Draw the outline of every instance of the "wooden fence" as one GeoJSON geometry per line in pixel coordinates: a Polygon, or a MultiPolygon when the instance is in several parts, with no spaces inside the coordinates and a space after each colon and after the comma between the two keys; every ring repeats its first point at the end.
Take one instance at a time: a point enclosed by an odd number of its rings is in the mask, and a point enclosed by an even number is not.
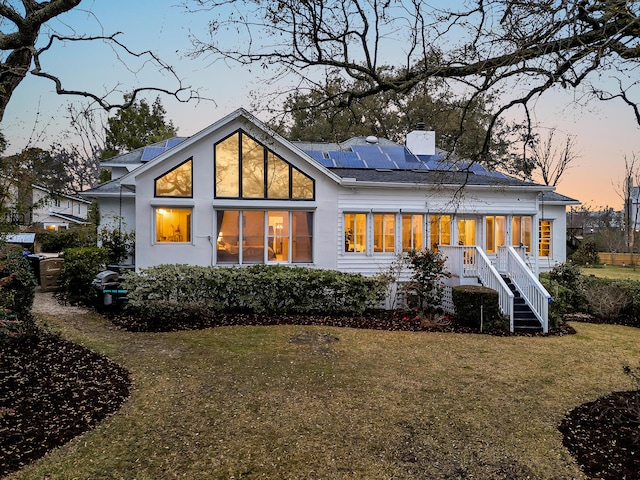
{"type": "Polygon", "coordinates": [[[640,265],[640,254],[620,253],[598,252],[599,257],[602,264],[622,266],[636,265],[640,265]]]}

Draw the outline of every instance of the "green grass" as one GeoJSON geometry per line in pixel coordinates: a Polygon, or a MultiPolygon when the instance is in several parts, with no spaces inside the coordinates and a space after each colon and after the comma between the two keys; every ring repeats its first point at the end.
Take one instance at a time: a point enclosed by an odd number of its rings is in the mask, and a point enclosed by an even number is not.
{"type": "Polygon", "coordinates": [[[575,479],[584,478],[563,445],[556,427],[570,408],[615,391],[633,387],[622,371],[622,365],[637,365],[640,354],[640,329],[605,325],[575,324],[578,335],[545,338],[495,337],[485,335],[394,332],[289,326],[267,327],[230,327],[179,333],[128,333],[115,329],[98,315],[82,315],[69,319],[46,318],[47,324],[65,337],[107,355],[130,370],[134,385],[132,395],[119,411],[97,427],[7,478],[14,479],[174,479],[271,478],[275,479],[500,478],[575,479]],[[315,344],[291,342],[292,336],[309,331],[328,333],[340,339],[332,343],[315,344]]]}
{"type": "Polygon", "coordinates": [[[581,267],[582,273],[586,275],[593,275],[597,277],[616,279],[625,279],[640,280],[640,267],[627,267],[608,265],[607,266],[595,267],[581,267]]]}

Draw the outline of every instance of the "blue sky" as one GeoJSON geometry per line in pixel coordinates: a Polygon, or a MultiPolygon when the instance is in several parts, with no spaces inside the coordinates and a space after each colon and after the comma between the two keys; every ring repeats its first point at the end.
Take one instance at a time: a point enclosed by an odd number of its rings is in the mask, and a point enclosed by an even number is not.
{"type": "MultiPolygon", "coordinates": [[[[134,50],[152,50],[175,69],[184,82],[200,90],[200,95],[214,100],[183,104],[169,97],[161,97],[169,118],[178,127],[180,136],[192,135],[240,106],[249,109],[251,95],[261,95],[267,89],[259,66],[252,71],[209,58],[189,59],[182,55],[190,46],[189,33],[204,36],[209,16],[206,12],[187,14],[174,1],[154,0],[83,0],[79,10],[67,14],[53,27],[62,34],[73,28],[80,32],[97,35],[122,31],[121,41],[134,50]]],[[[544,97],[536,105],[534,113],[538,122],[547,127],[557,127],[562,133],[577,135],[577,144],[582,157],[565,175],[558,188],[559,192],[573,197],[594,208],[607,205],[620,209],[622,200],[616,190],[624,175],[624,155],[631,157],[634,151],[640,153],[640,131],[630,110],[617,103],[592,102],[586,107],[574,106],[575,92],[567,90],[544,97]]],[[[18,88],[6,111],[2,129],[10,144],[9,153],[19,151],[30,142],[46,147],[59,138],[60,132],[67,128],[66,106],[77,99],[55,95],[52,83],[30,76],[18,88]]],[[[66,87],[81,90],[109,89],[121,82],[124,87],[141,84],[172,85],[166,77],[159,76],[154,70],[143,70],[134,74],[121,65],[108,47],[76,43],[50,52],[44,65],[63,78],[66,87]]],[[[261,118],[260,112],[252,112],[261,118]]]]}

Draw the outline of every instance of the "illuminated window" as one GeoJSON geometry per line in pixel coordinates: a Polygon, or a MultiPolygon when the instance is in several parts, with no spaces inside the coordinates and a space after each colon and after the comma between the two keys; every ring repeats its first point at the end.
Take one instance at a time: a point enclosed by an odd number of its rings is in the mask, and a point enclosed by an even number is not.
{"type": "Polygon", "coordinates": [[[218,210],[217,215],[216,249],[217,255],[217,263],[245,264],[270,262],[293,263],[312,263],[312,226],[313,216],[312,212],[269,211],[257,210],[218,210]]]}
{"type": "Polygon", "coordinates": [[[543,257],[547,257],[551,256],[551,246],[552,224],[551,220],[539,220],[539,256],[543,257]]]}
{"type": "Polygon", "coordinates": [[[489,253],[496,253],[499,246],[502,246],[506,244],[506,217],[502,216],[487,216],[485,221],[486,231],[486,251],[489,253]]]}
{"type": "Polygon", "coordinates": [[[420,214],[402,214],[402,251],[421,250],[423,249],[423,239],[424,219],[424,215],[420,214]]]}
{"type": "Polygon", "coordinates": [[[193,185],[192,166],[192,160],[190,159],[159,177],[155,179],[155,197],[187,197],[191,198],[193,195],[192,183],[193,185]]]}
{"type": "Polygon", "coordinates": [[[376,214],[373,215],[373,227],[374,231],[373,236],[373,247],[374,252],[393,253],[395,249],[395,214],[376,214]]]}
{"type": "Polygon", "coordinates": [[[344,215],[344,240],[345,252],[366,252],[366,236],[367,214],[363,213],[348,213],[344,215]]]}
{"type": "Polygon", "coordinates": [[[214,167],[215,171],[215,197],[240,198],[297,199],[313,199],[315,194],[313,179],[309,177],[258,142],[243,132],[237,132],[215,145],[214,167]]]}
{"type": "Polygon", "coordinates": [[[475,245],[475,230],[476,224],[475,219],[459,219],[457,222],[458,233],[458,237],[457,241],[458,245],[472,246],[475,245]]]}
{"type": "Polygon", "coordinates": [[[512,219],[512,245],[517,246],[521,245],[526,247],[526,251],[530,253],[532,246],[532,217],[528,216],[514,216],[512,219]]]}
{"type": "Polygon", "coordinates": [[[191,209],[178,208],[155,208],[155,220],[156,242],[162,243],[169,242],[191,242],[191,209]]]}
{"type": "Polygon", "coordinates": [[[441,216],[435,215],[430,216],[430,245],[433,250],[437,250],[439,245],[451,245],[451,219],[450,215],[443,215],[441,216]]]}

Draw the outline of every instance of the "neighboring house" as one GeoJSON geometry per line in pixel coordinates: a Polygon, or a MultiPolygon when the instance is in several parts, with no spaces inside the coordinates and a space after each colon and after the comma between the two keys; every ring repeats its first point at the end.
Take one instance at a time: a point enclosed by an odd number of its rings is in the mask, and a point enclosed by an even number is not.
{"type": "Polygon", "coordinates": [[[387,270],[401,252],[414,249],[437,248],[447,257],[447,267],[453,274],[449,285],[482,283],[499,291],[502,311],[511,318],[512,329],[527,326],[518,320],[513,293],[504,278],[519,286],[538,328],[546,330],[548,296],[534,275],[566,260],[566,206],[579,202],[554,192],[554,188],[520,180],[445,157],[443,152],[435,150],[435,133],[418,130],[408,134],[406,147],[377,137],[355,138],[340,144],[290,142],[271,131],[242,108],[187,139],[175,139],[112,158],[102,165],[112,169],[112,180],[82,194],[97,199],[103,222],[118,216],[126,227],[136,231],[135,264],[138,269],[165,263],[226,266],[262,263],[303,265],[372,275],[387,270]]]}
{"type": "Polygon", "coordinates": [[[55,193],[42,186],[32,185],[25,198],[18,194],[17,188],[10,186],[7,190],[7,196],[4,200],[7,222],[18,226],[31,226],[38,225],[47,230],[55,230],[66,229],[73,225],[88,224],[89,209],[92,202],[79,196],[55,193]]]}

